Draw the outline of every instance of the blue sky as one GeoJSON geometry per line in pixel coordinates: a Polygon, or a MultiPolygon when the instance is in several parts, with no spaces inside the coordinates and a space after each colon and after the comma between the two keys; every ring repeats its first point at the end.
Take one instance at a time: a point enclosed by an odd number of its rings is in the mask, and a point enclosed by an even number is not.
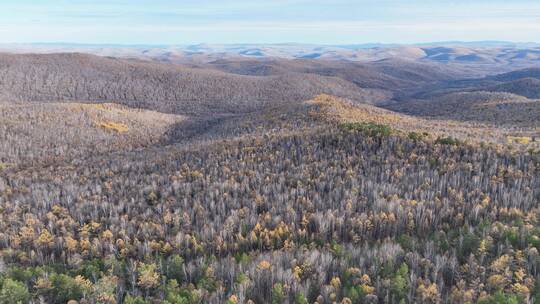
{"type": "Polygon", "coordinates": [[[413,43],[458,40],[462,41],[499,40],[522,42],[540,42],[540,1],[534,0],[302,0],[107,0],[0,0],[0,43],[62,42],[75,43],[152,44],[239,43],[271,43],[290,42],[324,44],[393,43],[413,43]]]}

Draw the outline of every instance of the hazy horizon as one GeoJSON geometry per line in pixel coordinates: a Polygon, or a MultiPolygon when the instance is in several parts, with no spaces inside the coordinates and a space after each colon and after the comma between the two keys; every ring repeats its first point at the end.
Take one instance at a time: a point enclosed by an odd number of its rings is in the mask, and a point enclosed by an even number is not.
{"type": "Polygon", "coordinates": [[[538,42],[537,34],[540,29],[540,2],[528,0],[509,1],[495,0],[452,1],[342,0],[282,0],[263,2],[240,0],[226,1],[206,0],[200,1],[188,0],[184,1],[160,0],[70,1],[64,0],[18,1],[9,0],[0,2],[0,44],[42,43],[140,45],[190,45],[202,43],[209,44],[275,44],[290,41],[301,44],[334,45],[369,44],[421,44],[442,41],[511,41],[538,42]]]}
{"type": "Polygon", "coordinates": [[[488,40],[468,40],[460,41],[456,40],[454,41],[435,41],[412,43],[394,43],[390,42],[386,43],[373,41],[374,42],[350,43],[345,44],[335,43],[306,43],[290,41],[267,43],[238,42],[236,43],[221,43],[201,42],[181,44],[153,43],[95,43],[73,42],[54,41],[48,42],[37,41],[33,42],[0,42],[0,45],[7,46],[53,46],[76,47],[152,47],[160,48],[161,47],[174,47],[211,46],[275,46],[312,46],[335,47],[357,47],[361,48],[384,47],[415,46],[425,46],[458,45],[489,46],[497,46],[506,44],[515,45],[540,44],[540,42],[532,41],[488,40]]]}

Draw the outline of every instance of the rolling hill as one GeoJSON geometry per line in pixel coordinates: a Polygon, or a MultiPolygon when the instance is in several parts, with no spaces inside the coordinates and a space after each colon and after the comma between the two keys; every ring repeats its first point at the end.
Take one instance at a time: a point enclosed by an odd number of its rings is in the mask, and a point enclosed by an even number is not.
{"type": "Polygon", "coordinates": [[[33,55],[11,55],[5,54],[0,57],[0,101],[91,101],[100,102],[109,101],[166,112],[185,113],[232,112],[250,111],[266,103],[300,101],[321,93],[327,93],[369,102],[387,98],[384,92],[380,94],[376,91],[363,89],[352,83],[338,77],[292,72],[277,76],[259,77],[233,74],[205,69],[197,69],[181,66],[108,58],[79,54],[33,55]]]}
{"type": "Polygon", "coordinates": [[[526,78],[522,78],[515,80],[502,83],[488,88],[489,91],[506,92],[517,94],[530,98],[535,99],[540,99],[540,78],[532,78],[528,77],[526,78]]]}
{"type": "Polygon", "coordinates": [[[483,60],[502,50],[485,50],[477,56],[470,54],[472,47],[422,46],[407,49],[407,56],[396,58],[398,49],[319,48],[237,46],[242,57],[212,53],[217,46],[200,45],[184,50],[191,55],[149,49],[148,57],[110,58],[84,54],[0,54],[0,304],[16,296],[32,303],[165,303],[169,304],[340,303],[523,303],[540,295],[540,229],[540,102],[532,97],[538,80],[534,70],[518,70],[511,73],[485,76],[488,71],[506,70],[505,61],[483,60]],[[335,58],[371,53],[379,59],[363,62],[342,61],[335,58]],[[268,58],[269,54],[288,54],[289,58],[268,58]]]}

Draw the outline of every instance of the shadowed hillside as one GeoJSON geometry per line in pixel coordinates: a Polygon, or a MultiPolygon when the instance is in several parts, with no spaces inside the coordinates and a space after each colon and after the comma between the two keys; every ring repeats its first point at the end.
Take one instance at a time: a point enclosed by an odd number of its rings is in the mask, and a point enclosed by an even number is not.
{"type": "Polygon", "coordinates": [[[385,94],[365,90],[341,78],[291,72],[283,75],[266,77],[244,76],[209,70],[195,69],[180,66],[106,58],[79,54],[59,54],[55,55],[1,55],[0,60],[0,101],[102,101],[119,102],[126,105],[143,107],[164,112],[189,113],[212,112],[237,112],[253,110],[267,103],[298,101],[304,100],[321,93],[326,93],[356,99],[377,100],[386,98],[385,94]]]}
{"type": "Polygon", "coordinates": [[[522,78],[504,83],[488,88],[488,90],[492,91],[507,92],[521,95],[530,98],[536,99],[540,99],[540,78],[532,78],[528,77],[526,78],[522,78]]]}

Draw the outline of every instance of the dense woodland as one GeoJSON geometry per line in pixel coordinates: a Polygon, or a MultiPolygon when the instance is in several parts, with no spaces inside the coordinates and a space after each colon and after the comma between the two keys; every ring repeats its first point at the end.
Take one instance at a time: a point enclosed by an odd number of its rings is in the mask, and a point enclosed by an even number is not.
{"type": "Polygon", "coordinates": [[[20,102],[37,101],[43,102],[56,101],[102,101],[115,102],[131,106],[152,109],[167,113],[202,113],[245,112],[259,109],[263,105],[280,102],[301,101],[324,92],[339,96],[369,101],[377,101],[387,97],[384,91],[362,88],[343,78],[314,73],[291,72],[263,77],[227,73],[210,69],[108,58],[104,58],[82,54],[24,55],[0,54],[0,100],[20,102]]]}
{"type": "MultiPolygon", "coordinates": [[[[458,94],[459,84],[437,83],[431,93],[418,91],[430,81],[417,78],[429,66],[414,64],[395,71],[385,60],[372,66],[350,65],[355,69],[370,69],[364,84],[372,81],[373,87],[360,88],[352,77],[354,71],[338,62],[330,70],[328,62],[294,62],[287,77],[271,69],[287,67],[280,61],[271,63],[270,75],[230,74],[232,68],[244,70],[261,62],[213,62],[214,68],[172,66],[115,59],[98,59],[84,55],[11,56],[0,58],[0,93],[7,102],[0,104],[0,304],[23,303],[231,304],[422,303],[540,303],[540,160],[538,102],[524,96],[469,90],[458,94]],[[366,103],[385,96],[405,98],[407,77],[418,83],[407,100],[387,100],[383,109],[366,103]],[[374,85],[385,79],[398,82],[394,91],[374,85]],[[323,95],[311,98],[320,91],[348,96],[349,100],[323,95]],[[272,93],[267,99],[248,98],[253,92],[272,93]],[[314,85],[297,88],[308,77],[314,85]],[[60,64],[62,56],[70,63],[64,71],[60,64]],[[74,70],[74,60],[82,65],[82,72],[74,70]]],[[[504,82],[521,75],[507,74],[465,83],[504,82]]],[[[456,75],[447,71],[445,82],[456,75]]],[[[444,65],[432,73],[444,73],[444,65]]]]}
{"type": "Polygon", "coordinates": [[[331,130],[261,139],[244,140],[190,150],[171,148],[154,152],[112,155],[105,159],[97,157],[73,161],[70,165],[35,168],[17,172],[6,171],[0,182],[2,219],[0,239],[3,264],[1,300],[5,292],[15,292],[47,302],[62,303],[71,300],[93,303],[143,303],[155,301],[167,303],[332,303],[441,303],[520,303],[535,298],[537,293],[539,236],[540,163],[538,156],[505,154],[444,141],[433,143],[389,134],[386,128],[353,125],[331,130]]]}

